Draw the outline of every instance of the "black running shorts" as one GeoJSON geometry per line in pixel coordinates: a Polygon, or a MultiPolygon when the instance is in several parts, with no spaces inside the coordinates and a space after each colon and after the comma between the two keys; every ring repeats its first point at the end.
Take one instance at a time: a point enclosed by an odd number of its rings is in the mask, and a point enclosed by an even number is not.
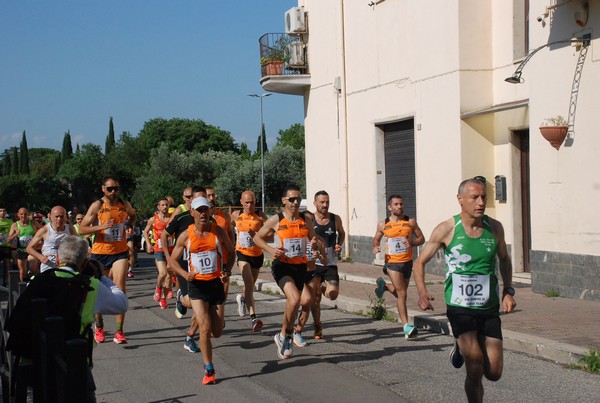
{"type": "Polygon", "coordinates": [[[471,331],[475,331],[480,335],[502,340],[501,321],[499,315],[499,308],[495,308],[490,310],[481,310],[459,307],[447,306],[447,316],[451,325],[454,337],[457,338],[462,334],[471,331]]]}
{"type": "Polygon", "coordinates": [[[194,280],[188,283],[188,295],[191,300],[202,300],[207,302],[211,306],[223,304],[225,300],[224,287],[223,283],[220,278],[206,281],[204,280],[194,280]]]}
{"type": "Polygon", "coordinates": [[[236,251],[236,253],[238,261],[248,262],[249,263],[251,268],[254,269],[259,269],[263,266],[264,260],[264,255],[262,254],[259,256],[251,256],[245,255],[238,251],[236,251]]]}
{"type": "Polygon", "coordinates": [[[299,291],[303,290],[307,268],[306,264],[295,264],[283,263],[277,260],[274,260],[272,266],[272,275],[276,282],[283,291],[281,280],[285,277],[290,277],[294,282],[296,287],[299,291]]]}

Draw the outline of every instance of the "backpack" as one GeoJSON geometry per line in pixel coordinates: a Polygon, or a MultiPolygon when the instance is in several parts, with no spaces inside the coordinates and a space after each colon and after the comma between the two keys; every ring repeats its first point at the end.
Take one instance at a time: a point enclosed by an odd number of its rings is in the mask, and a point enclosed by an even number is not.
{"type": "Polygon", "coordinates": [[[49,269],[35,276],[21,294],[6,323],[6,330],[10,333],[5,350],[10,350],[16,356],[27,358],[32,358],[32,299],[43,298],[47,300],[47,316],[59,316],[63,318],[65,340],[81,337],[80,338],[88,339],[90,348],[87,357],[91,357],[92,340],[91,335],[91,323],[82,331],[81,314],[90,286],[90,277],[85,275],[61,269],[49,269]],[[58,277],[56,272],[69,273],[68,277],[58,277]]]}

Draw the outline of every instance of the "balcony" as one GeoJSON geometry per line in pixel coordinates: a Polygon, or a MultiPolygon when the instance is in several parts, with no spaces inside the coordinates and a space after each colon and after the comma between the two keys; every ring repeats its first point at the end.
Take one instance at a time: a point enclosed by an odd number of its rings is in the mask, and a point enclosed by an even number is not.
{"type": "Polygon", "coordinates": [[[271,92],[296,95],[304,95],[304,91],[310,87],[310,74],[308,74],[308,66],[305,45],[299,36],[294,36],[281,33],[267,33],[259,39],[260,54],[261,76],[260,83],[264,90],[271,92]]]}

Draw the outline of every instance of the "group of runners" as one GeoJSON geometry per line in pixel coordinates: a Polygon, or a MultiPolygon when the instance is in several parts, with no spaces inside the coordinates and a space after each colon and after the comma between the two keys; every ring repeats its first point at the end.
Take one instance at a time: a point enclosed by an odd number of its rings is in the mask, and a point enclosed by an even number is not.
{"type": "Polygon", "coordinates": [[[239,316],[249,316],[249,331],[258,332],[263,328],[254,297],[254,288],[264,261],[264,250],[273,257],[272,273],[286,298],[281,330],[274,338],[278,357],[285,359],[292,357],[293,345],[303,347],[308,345],[302,336],[302,330],[312,312],[315,324],[314,338],[321,338],[323,334],[319,304],[322,294],[331,299],[336,299],[339,292],[339,277],[336,264],[337,255],[341,252],[345,234],[340,218],[329,212],[329,196],[324,190],[315,195],[315,213],[301,212],[299,208],[302,199],[299,187],[291,185],[286,189],[282,198],[283,211],[268,218],[263,212],[256,209],[256,197],[252,191],[246,190],[240,196],[241,209],[230,214],[217,207],[215,188],[195,186],[183,189],[182,197],[184,202],[169,212],[166,198],[158,201],[155,214],[148,221],[144,231],[148,252],[153,253],[158,271],[154,298],[164,310],[167,306],[168,294],[173,284],[177,284],[175,315],[181,319],[191,308],[193,313],[183,346],[192,353],[201,352],[205,371],[203,384],[216,383],[212,354],[211,337],[219,338],[224,328],[224,304],[228,295],[229,281],[235,261],[243,280],[243,291],[235,297],[239,316]],[[195,340],[195,332],[199,333],[199,347],[195,340]]]}
{"type": "Polygon", "coordinates": [[[8,271],[14,267],[18,268],[20,281],[26,281],[33,275],[56,265],[56,251],[61,240],[68,235],[78,235],[78,225],[83,217],[77,210],[68,212],[62,207],[56,206],[48,213],[47,218],[41,211],[31,212],[25,207],[17,209],[15,221],[8,217],[6,207],[0,207],[0,260],[2,260],[3,280],[6,286],[8,277],[8,271]]]}
{"type": "MultiPolygon", "coordinates": [[[[266,252],[272,256],[272,275],[285,296],[285,304],[280,331],[273,337],[278,357],[285,360],[293,356],[293,346],[306,347],[302,332],[312,312],[315,339],[323,338],[323,328],[320,318],[320,301],[323,295],[334,301],[340,292],[336,261],[343,248],[345,233],[340,217],[329,212],[329,195],[323,190],[314,195],[315,213],[300,211],[301,193],[297,186],[289,185],[281,197],[282,210],[269,218],[256,208],[256,199],[253,191],[245,190],[240,197],[242,209],[230,215],[217,207],[215,189],[196,186],[185,188],[182,195],[184,202],[175,208],[167,197],[158,201],[155,214],[149,219],[144,232],[148,252],[154,254],[158,273],[153,298],[165,309],[173,284],[177,284],[175,313],[180,319],[192,308],[193,316],[183,345],[189,352],[201,352],[205,372],[202,384],[216,383],[212,354],[211,337],[219,338],[225,326],[224,305],[228,295],[229,281],[236,260],[244,284],[242,293],[235,296],[239,315],[250,317],[249,330],[257,333],[262,327],[253,293],[266,252]],[[193,338],[199,332],[200,348],[193,338]]],[[[469,401],[481,401],[483,394],[482,377],[497,381],[502,374],[503,352],[499,310],[509,313],[516,307],[512,285],[512,269],[501,223],[485,215],[487,198],[485,184],[476,178],[463,181],[459,187],[457,197],[462,212],[438,225],[427,242],[415,219],[404,215],[404,199],[398,194],[388,198],[389,217],[378,223],[373,242],[373,253],[382,253],[381,242],[385,236],[385,272],[391,281],[377,278],[375,294],[381,298],[386,291],[395,296],[404,335],[408,340],[416,335],[416,327],[409,322],[406,302],[407,288],[414,270],[420,309],[431,311],[433,298],[427,291],[424,266],[443,247],[447,267],[445,295],[448,316],[456,342],[451,354],[451,362],[457,369],[466,364],[465,390],[469,401]],[[496,271],[496,257],[504,289],[500,293],[496,271]],[[419,257],[413,262],[413,248],[424,244],[419,257]]],[[[116,178],[105,177],[102,186],[103,197],[91,205],[85,215],[77,216],[72,231],[64,208],[57,206],[50,212],[48,226],[37,225],[29,219],[25,209],[19,210],[19,220],[7,231],[3,228],[6,211],[0,207],[0,221],[2,256],[6,253],[4,246],[17,236],[27,254],[40,261],[43,268],[52,266],[56,248],[64,234],[74,231],[81,236],[96,236],[91,248],[91,257],[102,263],[107,273],[121,290],[126,291],[125,280],[130,267],[126,231],[135,226],[136,213],[130,203],[119,198],[120,185],[116,178]]],[[[123,330],[124,315],[117,315],[114,343],[127,343],[123,330]]],[[[105,341],[103,317],[97,316],[94,336],[97,342],[105,341]]]]}

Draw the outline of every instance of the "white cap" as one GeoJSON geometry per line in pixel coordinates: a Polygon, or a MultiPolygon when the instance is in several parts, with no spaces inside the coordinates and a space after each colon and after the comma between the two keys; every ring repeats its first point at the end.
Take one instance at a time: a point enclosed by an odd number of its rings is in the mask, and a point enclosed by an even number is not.
{"type": "Polygon", "coordinates": [[[191,203],[191,206],[194,210],[199,208],[200,207],[205,206],[209,208],[211,207],[210,203],[209,202],[205,197],[200,196],[195,198],[194,198],[191,203]]]}

